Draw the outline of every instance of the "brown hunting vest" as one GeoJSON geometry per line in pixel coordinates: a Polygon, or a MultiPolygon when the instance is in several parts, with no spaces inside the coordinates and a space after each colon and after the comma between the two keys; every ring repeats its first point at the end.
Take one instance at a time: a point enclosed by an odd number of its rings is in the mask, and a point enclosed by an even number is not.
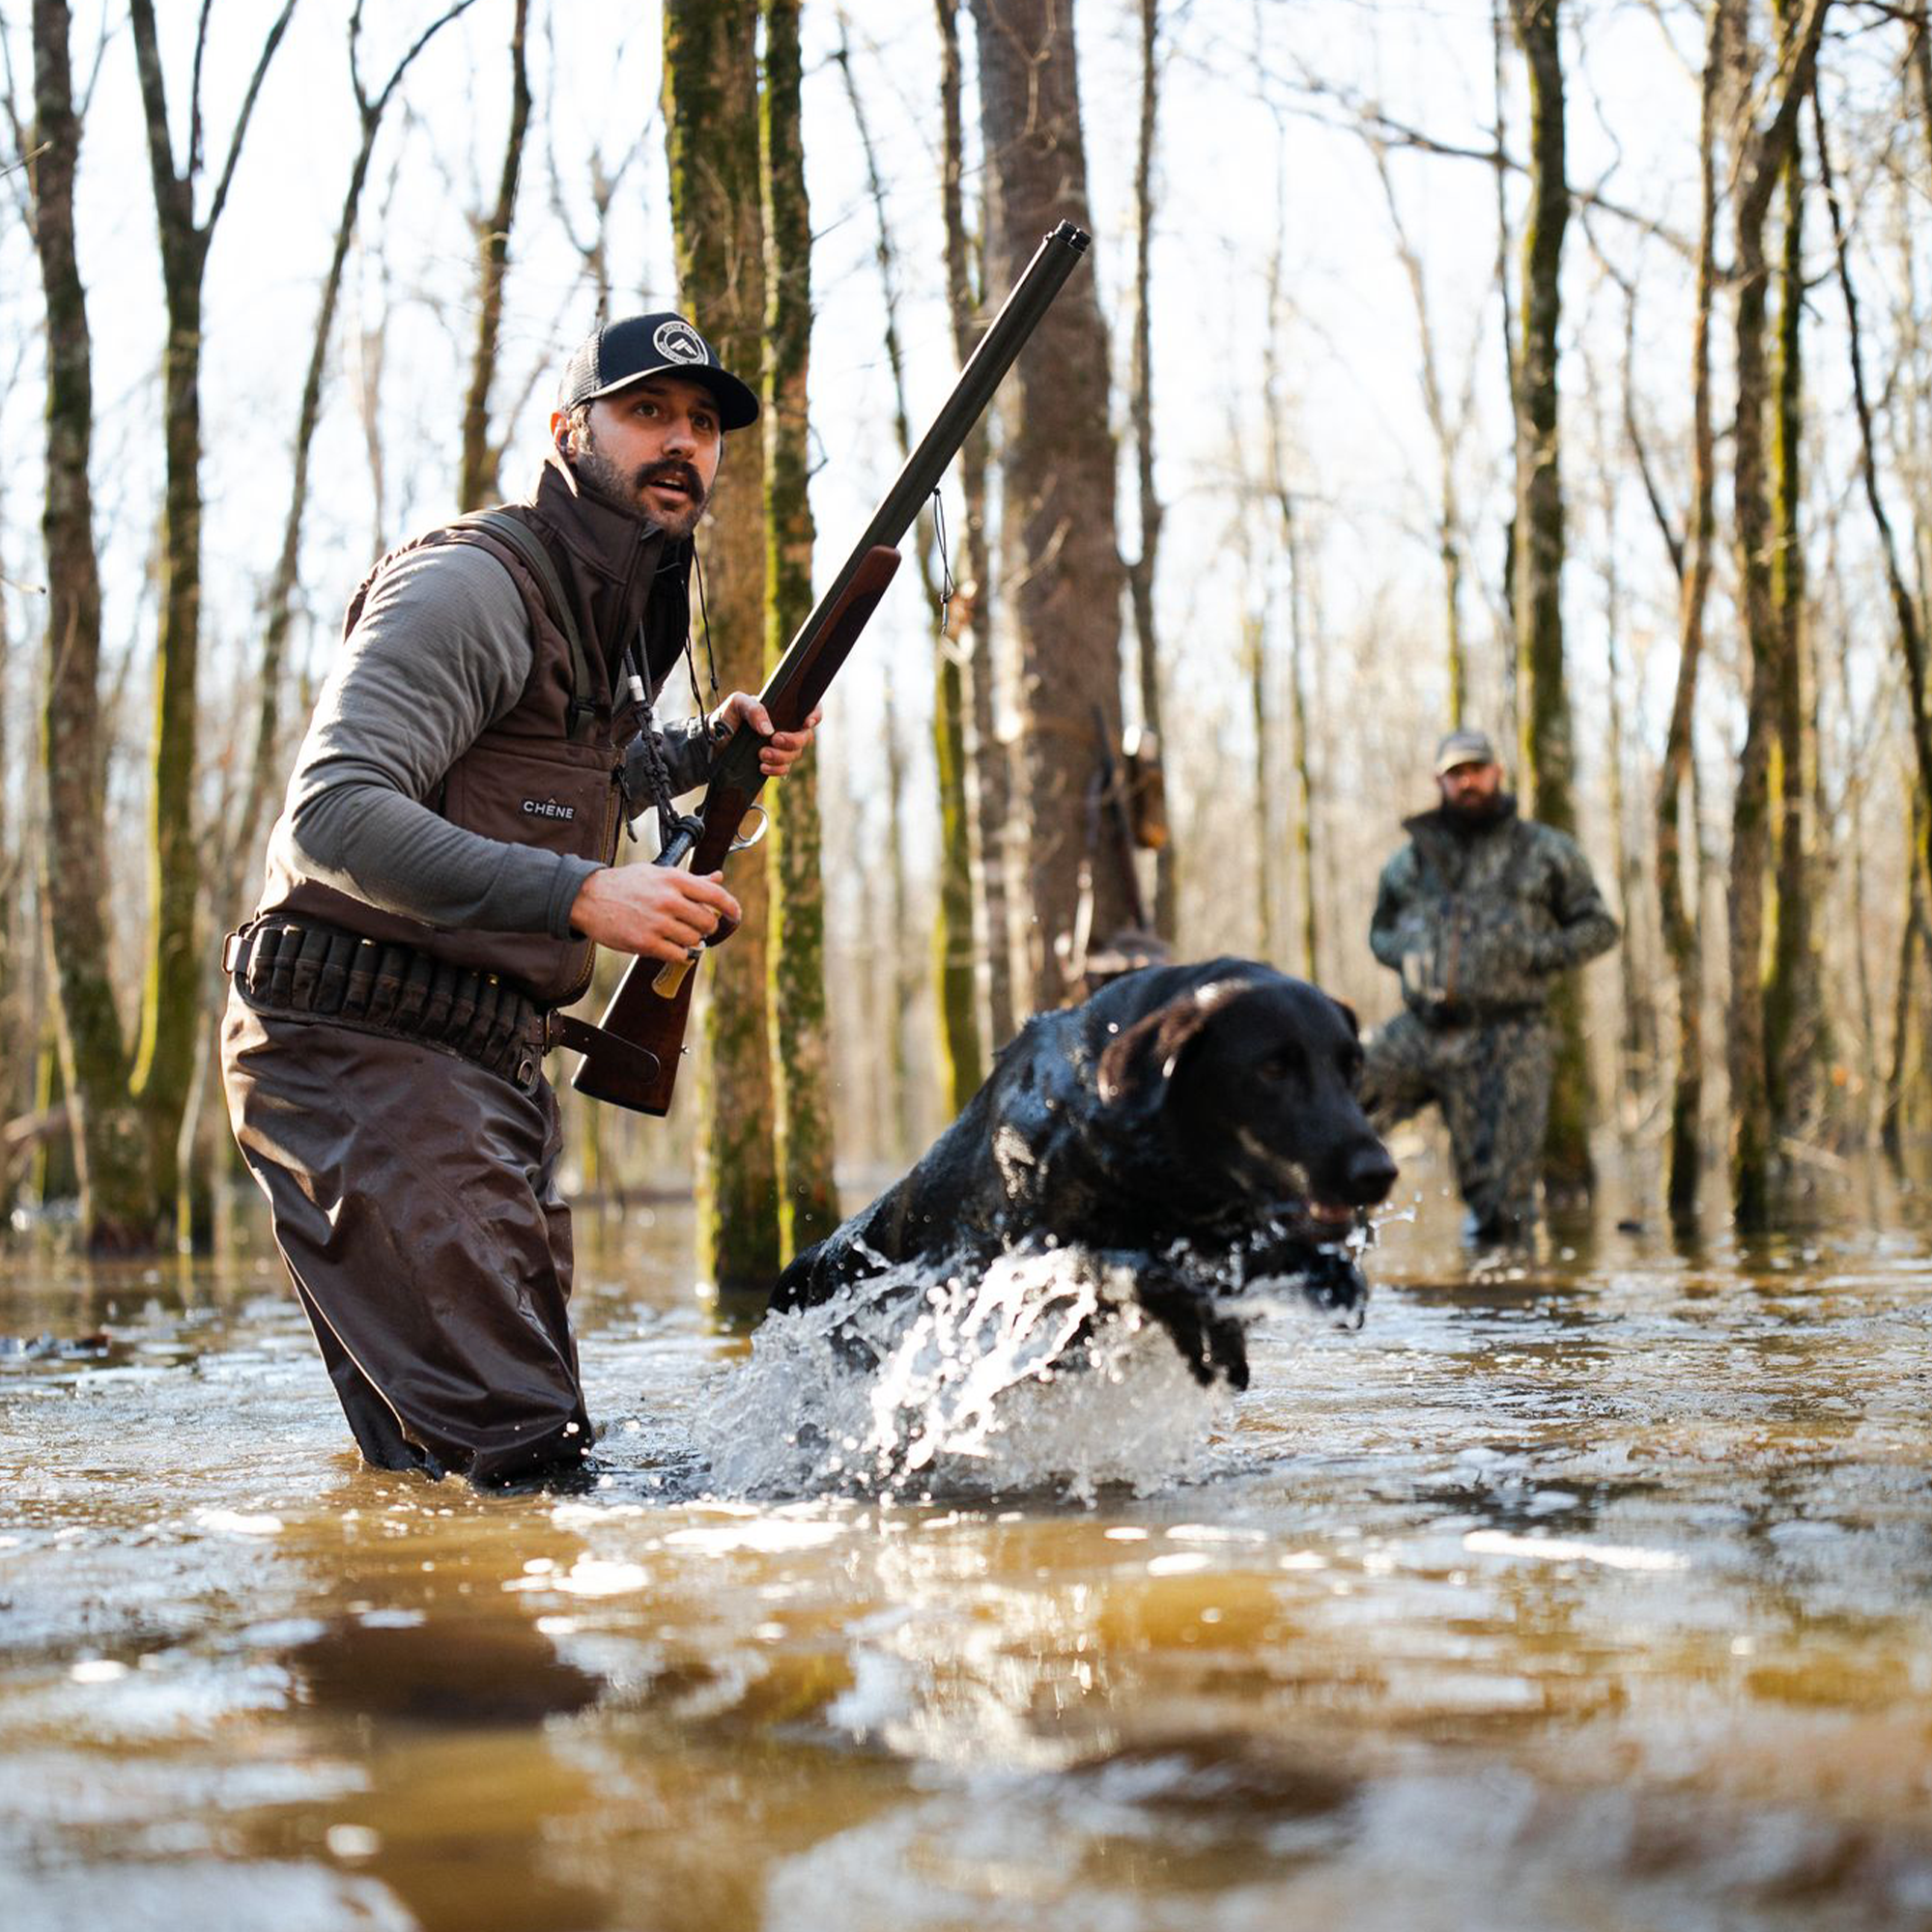
{"type": "MultiPolygon", "coordinates": [[[[625,747],[639,731],[639,708],[613,696],[625,642],[643,629],[648,677],[654,692],[686,642],[688,548],[668,545],[662,529],[580,488],[574,475],[554,453],[531,498],[504,509],[536,535],[554,567],[582,645],[575,653],[545,585],[514,541],[474,524],[439,527],[389,553],[373,567],[348,607],[343,636],[354,630],[371,587],[396,557],[447,543],[468,543],[489,551],[506,569],[525,604],[533,647],[529,674],[515,705],[479,734],[422,803],[453,824],[485,838],[609,864],[616,856],[625,747]]],[[[498,974],[546,1006],[568,1005],[587,988],[595,952],[591,941],[534,933],[442,928],[379,907],[293,869],[277,840],[260,912],[310,917],[380,942],[406,945],[454,966],[498,974]]]]}

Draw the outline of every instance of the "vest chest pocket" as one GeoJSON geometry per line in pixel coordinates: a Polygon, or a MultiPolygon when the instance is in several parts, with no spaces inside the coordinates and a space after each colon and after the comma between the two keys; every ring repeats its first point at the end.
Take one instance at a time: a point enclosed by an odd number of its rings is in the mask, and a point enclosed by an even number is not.
{"type": "Polygon", "coordinates": [[[612,857],[618,800],[611,755],[585,746],[548,746],[540,750],[499,741],[481,740],[449,772],[444,788],[443,814],[450,822],[493,839],[601,862],[612,857]]]}

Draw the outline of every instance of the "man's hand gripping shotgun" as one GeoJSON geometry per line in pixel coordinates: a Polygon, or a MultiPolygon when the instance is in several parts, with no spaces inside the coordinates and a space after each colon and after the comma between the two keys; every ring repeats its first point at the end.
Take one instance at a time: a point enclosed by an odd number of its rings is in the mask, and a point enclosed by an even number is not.
{"type": "MultiPolygon", "coordinates": [[[[1064,221],[1042,242],[958,378],[956,384],[847,559],[769,678],[759,696],[781,733],[800,729],[850,652],[899,564],[897,548],[1065,279],[1089,247],[1089,235],[1064,221]]],[[[688,960],[666,965],[639,958],[631,963],[597,1027],[568,1015],[557,1021],[559,1040],[584,1053],[572,1084],[593,1097],[658,1117],[668,1113],[696,978],[688,960]]],[[[742,724],[718,758],[698,811],[668,828],[657,865],[690,864],[700,874],[718,870],[729,853],[754,843],[763,833],[762,810],[754,802],[765,779],[757,766],[761,739],[742,724]],[[755,813],[759,823],[747,834],[747,822],[755,813]]],[[[723,926],[706,944],[718,944],[730,930],[723,926]]]]}

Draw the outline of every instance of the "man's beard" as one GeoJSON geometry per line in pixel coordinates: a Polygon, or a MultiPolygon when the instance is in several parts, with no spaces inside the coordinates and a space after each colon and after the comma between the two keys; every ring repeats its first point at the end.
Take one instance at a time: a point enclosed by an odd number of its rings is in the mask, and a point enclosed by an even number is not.
{"type": "Polygon", "coordinates": [[[661,517],[647,512],[671,537],[689,537],[699,520],[708,498],[701,480],[694,466],[674,459],[647,465],[628,472],[610,460],[587,430],[570,460],[580,482],[599,496],[634,511],[643,512],[639,492],[649,483],[675,479],[689,494],[684,512],[661,517]]]}
{"type": "Polygon", "coordinates": [[[1463,803],[1452,797],[1445,797],[1442,806],[1443,816],[1453,827],[1459,829],[1474,829],[1490,824],[1504,813],[1508,803],[1508,796],[1499,789],[1463,803]]]}

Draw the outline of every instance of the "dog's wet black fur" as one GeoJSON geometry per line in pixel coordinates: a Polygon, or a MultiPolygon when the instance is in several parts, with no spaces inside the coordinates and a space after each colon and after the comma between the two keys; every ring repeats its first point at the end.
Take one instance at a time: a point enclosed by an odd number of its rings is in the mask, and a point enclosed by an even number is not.
{"type": "Polygon", "coordinates": [[[1004,1051],[984,1088],[903,1179],[788,1266],[771,1294],[774,1311],[809,1307],[909,1262],[957,1271],[1029,1245],[1081,1248],[1166,1329],[1199,1378],[1247,1386],[1246,1346],[1229,1298],[1259,1278],[1298,1277],[1311,1300],[1337,1315],[1358,1317],[1368,1288],[1342,1242],[1356,1212],[1386,1198],[1397,1171],[1354,1095],[1361,1056],[1353,1013],[1313,986],[1255,962],[1225,956],[1204,964],[1151,968],[1120,978],[1079,1007],[1035,1017],[1004,1051]]]}

